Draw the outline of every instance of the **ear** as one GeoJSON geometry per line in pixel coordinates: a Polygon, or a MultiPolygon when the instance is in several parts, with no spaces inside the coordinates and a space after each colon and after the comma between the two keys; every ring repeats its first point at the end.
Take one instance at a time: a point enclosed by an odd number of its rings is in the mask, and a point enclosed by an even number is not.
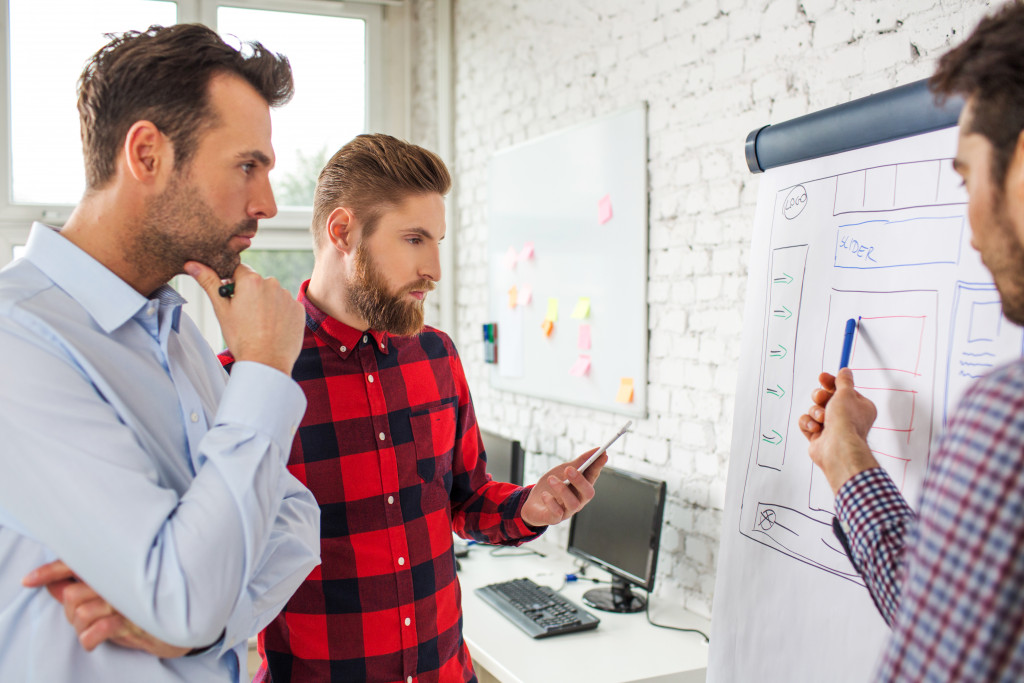
{"type": "Polygon", "coordinates": [[[164,174],[173,168],[173,148],[169,141],[151,121],[142,120],[133,123],[125,137],[123,153],[128,173],[136,180],[145,184],[154,183],[164,174]]]}
{"type": "Polygon", "coordinates": [[[346,207],[336,207],[326,219],[326,234],[334,249],[345,254],[354,254],[358,244],[360,233],[357,227],[352,210],[346,207]]]}

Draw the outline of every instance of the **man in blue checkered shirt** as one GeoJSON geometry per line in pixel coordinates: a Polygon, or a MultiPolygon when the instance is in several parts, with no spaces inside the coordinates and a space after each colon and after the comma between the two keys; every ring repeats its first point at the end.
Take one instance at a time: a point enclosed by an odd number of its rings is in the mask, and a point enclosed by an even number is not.
{"type": "MultiPolygon", "coordinates": [[[[994,371],[971,386],[950,421],[924,483],[920,511],[916,516],[869,450],[866,438],[877,414],[873,403],[856,391],[851,370],[821,374],[809,411],[798,420],[814,463],[822,470],[836,494],[837,533],[892,631],[876,679],[886,681],[1024,681],[1024,360],[1018,360],[994,371]]],[[[992,275],[1007,319],[1024,326],[1024,4],[1016,0],[982,21],[965,42],[942,57],[930,85],[937,96],[965,95],[954,167],[966,183],[973,246],[992,275]]]]}

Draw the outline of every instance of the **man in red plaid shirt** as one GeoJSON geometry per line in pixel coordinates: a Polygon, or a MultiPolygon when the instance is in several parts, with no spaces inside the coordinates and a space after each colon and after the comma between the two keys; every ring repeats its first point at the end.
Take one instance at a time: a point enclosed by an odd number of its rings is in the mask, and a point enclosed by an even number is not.
{"type": "Polygon", "coordinates": [[[313,492],[321,508],[321,563],[258,639],[263,662],[257,681],[348,681],[445,683],[477,680],[462,635],[461,591],[455,572],[452,531],[480,542],[515,545],[537,537],[545,527],[568,519],[591,499],[605,455],[583,475],[576,470],[589,453],[547,472],[535,486],[522,487],[490,480],[467,383],[455,346],[447,335],[423,324],[423,301],[440,277],[439,246],[446,229],[443,197],[451,186],[448,170],[434,153],[385,135],[361,135],[337,152],[320,174],[315,196],[313,231],[316,260],[311,279],[302,285],[299,298],[306,311],[305,340],[292,374],[307,395],[308,408],[293,445],[288,469],[313,492]]]}
{"type": "MultiPolygon", "coordinates": [[[[876,675],[878,681],[1024,681],[1024,360],[1017,359],[974,382],[948,423],[924,482],[919,512],[916,516],[868,447],[867,436],[877,414],[873,403],[855,389],[852,371],[843,368],[836,377],[823,372],[809,412],[800,418],[800,428],[810,442],[809,453],[836,493],[837,533],[892,632],[876,675]]],[[[952,165],[966,185],[972,244],[991,273],[1001,297],[1004,316],[1020,326],[1024,322],[1024,6],[1018,0],[982,21],[965,42],[942,57],[930,84],[939,95],[962,94],[968,98],[961,114],[957,154],[952,165]]]]}

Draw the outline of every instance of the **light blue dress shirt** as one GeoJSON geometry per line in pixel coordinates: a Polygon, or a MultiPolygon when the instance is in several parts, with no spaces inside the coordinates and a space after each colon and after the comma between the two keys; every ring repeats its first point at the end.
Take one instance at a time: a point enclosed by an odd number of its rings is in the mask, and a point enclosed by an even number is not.
{"type": "Polygon", "coordinates": [[[166,286],[147,299],[50,227],[34,224],[24,257],[0,271],[0,682],[238,682],[245,673],[245,641],[270,621],[319,560],[319,507],[310,493],[285,469],[291,442],[307,402],[293,379],[261,363],[237,362],[229,378],[189,317],[181,314],[182,297],[166,286]],[[43,589],[23,589],[19,580],[32,569],[58,557],[131,621],[163,641],[192,648],[219,643],[205,654],[166,660],[108,643],[86,653],[58,603],[43,589]]]}

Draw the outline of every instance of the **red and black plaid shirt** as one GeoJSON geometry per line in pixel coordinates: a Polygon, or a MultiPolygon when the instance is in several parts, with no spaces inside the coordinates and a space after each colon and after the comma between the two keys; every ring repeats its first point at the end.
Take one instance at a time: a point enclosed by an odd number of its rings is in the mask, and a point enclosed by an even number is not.
{"type": "MultiPolygon", "coordinates": [[[[305,297],[307,281],[298,295],[306,310],[305,339],[293,373],[308,398],[308,406],[292,448],[288,468],[315,496],[321,508],[321,565],[314,570],[277,617],[259,636],[260,651],[273,683],[332,681],[450,683],[476,680],[462,634],[461,590],[455,573],[452,531],[481,542],[517,544],[537,536],[520,518],[529,489],[493,481],[486,472],[480,437],[464,372],[451,339],[430,326],[415,337],[398,337],[375,331],[360,332],[324,314],[305,297]]],[[[229,366],[232,358],[224,353],[221,360],[229,366]]]]}

